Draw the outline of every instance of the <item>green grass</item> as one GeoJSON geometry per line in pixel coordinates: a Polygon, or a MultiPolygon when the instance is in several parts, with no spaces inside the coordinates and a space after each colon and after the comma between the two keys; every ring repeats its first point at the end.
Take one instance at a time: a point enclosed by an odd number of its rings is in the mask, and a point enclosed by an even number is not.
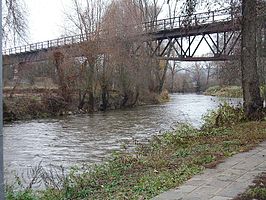
{"type": "MultiPolygon", "coordinates": [[[[238,86],[223,86],[225,87],[217,86],[211,86],[213,87],[209,87],[204,93],[206,95],[222,97],[238,98],[242,98],[243,96],[243,94],[242,87],[238,86]]],[[[260,88],[261,97],[266,101],[266,85],[261,85],[260,88]]]]}
{"type": "Polygon", "coordinates": [[[266,173],[263,173],[255,179],[254,184],[254,185],[250,187],[247,191],[235,198],[234,200],[249,200],[253,199],[260,200],[265,200],[266,198],[266,173]]]}
{"type": "Polygon", "coordinates": [[[205,117],[206,123],[203,129],[199,130],[187,125],[183,124],[174,131],[165,133],[161,136],[156,136],[151,139],[148,144],[139,144],[133,153],[124,151],[114,153],[106,163],[87,168],[86,170],[81,172],[77,169],[73,169],[67,177],[63,177],[61,187],[57,189],[53,184],[44,191],[20,190],[22,192],[15,192],[15,186],[8,189],[8,200],[21,200],[19,199],[33,200],[37,199],[44,200],[58,200],[69,199],[73,200],[90,199],[96,200],[109,199],[131,199],[135,200],[144,199],[149,199],[163,192],[180,185],[190,178],[194,175],[199,173],[205,168],[210,168],[214,167],[225,158],[233,155],[237,153],[247,151],[266,139],[266,122],[245,122],[241,117],[242,114],[229,114],[237,111],[220,107],[221,112],[227,114],[221,115],[212,113],[205,117]],[[217,118],[219,115],[223,122],[216,126],[211,122],[211,118],[217,118]],[[233,118],[232,123],[226,118],[233,118]]]}
{"type": "Polygon", "coordinates": [[[243,95],[242,88],[239,86],[228,86],[222,87],[218,86],[214,86],[209,88],[203,93],[206,95],[214,96],[225,97],[237,98],[241,98],[243,95]]]}

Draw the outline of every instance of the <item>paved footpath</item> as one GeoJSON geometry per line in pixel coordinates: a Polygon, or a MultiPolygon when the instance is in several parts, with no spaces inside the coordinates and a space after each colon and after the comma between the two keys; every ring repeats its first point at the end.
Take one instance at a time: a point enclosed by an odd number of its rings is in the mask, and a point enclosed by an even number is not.
{"type": "Polygon", "coordinates": [[[232,157],[227,159],[222,163],[218,165],[215,169],[208,169],[204,170],[202,174],[195,176],[182,185],[176,189],[173,189],[158,196],[152,200],[229,200],[244,192],[252,183],[255,177],[261,173],[266,171],[266,142],[263,142],[256,148],[248,152],[237,154],[232,157]]]}

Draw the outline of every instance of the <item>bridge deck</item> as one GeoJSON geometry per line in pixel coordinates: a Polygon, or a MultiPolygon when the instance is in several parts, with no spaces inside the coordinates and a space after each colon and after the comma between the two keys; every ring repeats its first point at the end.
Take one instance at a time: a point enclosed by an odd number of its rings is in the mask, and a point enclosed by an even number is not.
{"type": "MultiPolygon", "coordinates": [[[[164,19],[153,22],[148,22],[138,25],[133,26],[139,30],[139,35],[133,37],[142,37],[144,42],[154,42],[160,43],[154,51],[160,48],[161,44],[166,45],[161,41],[165,40],[169,40],[165,48],[164,53],[166,52],[167,47],[172,46],[169,50],[175,45],[171,44],[171,38],[179,39],[177,38],[202,36],[201,40],[198,44],[196,48],[197,49],[203,39],[208,43],[213,54],[214,55],[208,58],[210,60],[225,60],[232,50],[231,46],[228,55],[226,54],[227,43],[229,44],[229,40],[224,46],[225,49],[219,50],[219,44],[216,44],[211,37],[212,43],[210,45],[204,35],[216,34],[230,32],[240,32],[241,27],[240,23],[241,17],[241,13],[239,9],[233,10],[231,8],[217,11],[206,12],[188,16],[182,16],[164,19]],[[216,52],[212,49],[211,45],[216,46],[216,52]]],[[[95,37],[96,35],[103,41],[107,39],[100,38],[107,34],[104,30],[96,33],[92,33],[88,36],[84,35],[78,35],[60,38],[52,40],[26,45],[12,48],[3,51],[4,64],[6,65],[21,62],[33,62],[48,59],[54,52],[68,50],[72,48],[72,54],[78,55],[82,56],[82,51],[78,50],[82,45],[87,43],[88,37],[95,37]]],[[[194,61],[199,60],[194,55],[195,51],[191,55],[191,45],[189,41],[189,49],[183,49],[182,44],[179,46],[182,52],[179,54],[175,48],[179,58],[170,59],[175,60],[194,61]]],[[[159,53],[154,55],[161,59],[169,59],[159,53]]],[[[234,41],[234,47],[237,41],[234,41]]],[[[236,37],[239,39],[240,35],[236,37]]]]}
{"type": "Polygon", "coordinates": [[[186,27],[177,28],[169,30],[168,29],[164,30],[156,31],[152,33],[148,34],[151,36],[151,40],[158,40],[170,38],[178,38],[182,37],[195,36],[205,34],[210,34],[235,31],[240,31],[241,26],[238,22],[234,21],[227,21],[225,22],[214,22],[216,23],[198,25],[186,27]]]}

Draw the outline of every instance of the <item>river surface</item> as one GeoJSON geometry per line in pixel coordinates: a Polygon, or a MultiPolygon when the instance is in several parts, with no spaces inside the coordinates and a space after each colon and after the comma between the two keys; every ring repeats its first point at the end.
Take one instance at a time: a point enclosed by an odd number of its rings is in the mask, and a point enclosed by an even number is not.
{"type": "Polygon", "coordinates": [[[241,100],[233,99],[223,99],[214,97],[192,94],[173,94],[170,101],[166,104],[143,106],[131,109],[111,111],[89,115],[77,115],[54,119],[23,121],[8,124],[4,126],[4,154],[6,177],[9,178],[14,171],[20,173],[31,167],[35,166],[42,161],[42,165],[46,166],[50,164],[62,166],[68,168],[74,165],[81,165],[84,163],[89,164],[102,162],[104,158],[114,150],[119,150],[123,144],[127,143],[131,144],[132,139],[144,142],[155,134],[166,131],[175,127],[178,122],[188,122],[198,128],[202,123],[201,116],[206,114],[208,110],[217,108],[220,103],[226,100],[234,104],[238,103],[241,100]]]}

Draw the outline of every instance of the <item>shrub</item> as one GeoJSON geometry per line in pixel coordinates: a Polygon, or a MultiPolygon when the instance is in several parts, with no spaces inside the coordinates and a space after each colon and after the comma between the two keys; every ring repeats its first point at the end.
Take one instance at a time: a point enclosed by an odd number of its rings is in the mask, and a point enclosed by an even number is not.
{"type": "Polygon", "coordinates": [[[219,86],[211,86],[213,87],[209,87],[206,91],[207,94],[212,94],[217,92],[222,88],[219,86]]]}
{"type": "Polygon", "coordinates": [[[243,107],[239,106],[234,107],[234,106],[229,105],[228,103],[223,103],[225,104],[220,104],[217,110],[213,111],[210,111],[207,115],[203,116],[204,123],[203,125],[203,129],[217,128],[220,127],[228,127],[239,123],[245,121],[245,116],[243,107]]]}
{"type": "Polygon", "coordinates": [[[161,94],[158,96],[158,101],[157,99],[158,103],[168,102],[170,99],[169,94],[167,90],[163,90],[161,94]]]}
{"type": "Polygon", "coordinates": [[[42,102],[47,111],[52,114],[55,115],[62,112],[62,111],[66,110],[67,104],[62,97],[54,95],[49,94],[47,95],[43,95],[42,98],[42,102]]]}

